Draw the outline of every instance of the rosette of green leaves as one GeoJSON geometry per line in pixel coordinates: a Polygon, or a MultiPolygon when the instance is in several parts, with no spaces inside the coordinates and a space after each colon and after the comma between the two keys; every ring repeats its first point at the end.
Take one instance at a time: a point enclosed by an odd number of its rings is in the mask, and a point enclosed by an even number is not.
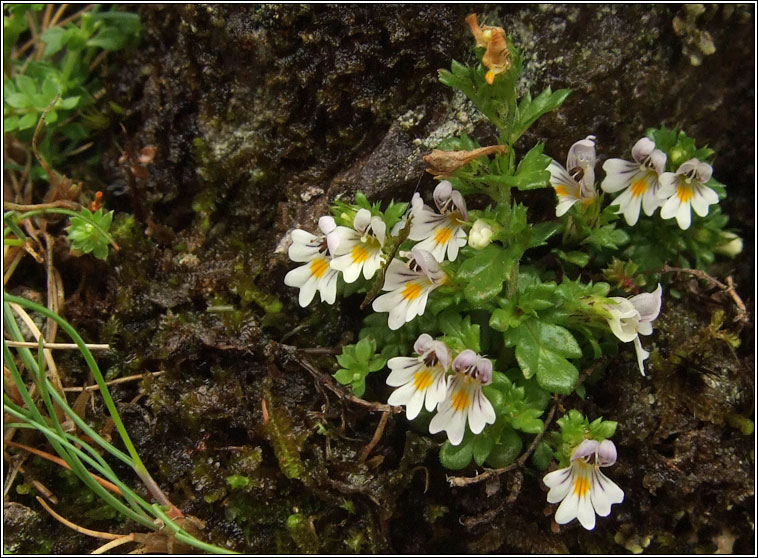
{"type": "Polygon", "coordinates": [[[72,250],[85,254],[91,253],[98,259],[105,260],[108,256],[108,245],[110,241],[108,234],[113,218],[113,211],[105,213],[102,208],[92,212],[86,208],[82,208],[79,215],[71,217],[69,226],[65,229],[72,244],[72,250]]]}
{"type": "MultiPolygon", "coordinates": [[[[64,26],[53,26],[43,30],[38,39],[44,46],[40,58],[31,57],[36,51],[33,47],[24,58],[13,58],[20,37],[27,37],[30,19],[39,30],[42,25],[40,13],[45,4],[12,4],[4,6],[4,59],[5,63],[4,94],[4,131],[13,133],[24,142],[31,142],[33,131],[43,112],[53,105],[45,118],[46,125],[53,133],[46,134],[40,145],[40,151],[53,166],[57,166],[68,154],[77,150],[82,142],[90,137],[91,130],[108,126],[107,118],[93,107],[96,101],[95,94],[103,85],[90,69],[102,51],[115,51],[137,43],[141,28],[138,14],[115,11],[100,12],[100,6],[95,6],[64,26]]],[[[32,170],[33,178],[45,176],[42,168],[35,164],[32,170]]],[[[110,104],[113,110],[122,110],[114,104],[110,104]]]]}
{"type": "Polygon", "coordinates": [[[376,354],[376,345],[373,339],[367,337],[362,339],[356,344],[343,346],[343,353],[337,356],[337,360],[341,368],[334,375],[335,379],[342,385],[349,385],[353,393],[360,398],[365,392],[365,382],[368,374],[383,369],[388,359],[376,354]]]}

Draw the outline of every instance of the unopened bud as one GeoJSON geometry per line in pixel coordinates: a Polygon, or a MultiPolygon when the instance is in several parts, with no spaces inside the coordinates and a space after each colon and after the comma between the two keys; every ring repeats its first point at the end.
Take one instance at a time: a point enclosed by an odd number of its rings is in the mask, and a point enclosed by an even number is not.
{"type": "Polygon", "coordinates": [[[734,233],[726,231],[721,232],[721,243],[714,248],[714,252],[733,258],[740,254],[743,249],[743,239],[734,233]]]}
{"type": "Polygon", "coordinates": [[[468,244],[475,249],[482,249],[490,244],[493,233],[493,228],[488,223],[481,219],[478,219],[473,225],[468,237],[468,244]]]}

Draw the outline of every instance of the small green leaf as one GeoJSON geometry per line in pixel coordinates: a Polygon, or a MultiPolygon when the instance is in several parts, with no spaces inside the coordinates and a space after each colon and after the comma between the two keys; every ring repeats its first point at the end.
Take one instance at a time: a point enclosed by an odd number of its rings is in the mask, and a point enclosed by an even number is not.
{"type": "Polygon", "coordinates": [[[601,419],[597,419],[590,424],[589,429],[591,438],[599,441],[611,438],[614,435],[617,428],[617,421],[604,421],[601,419]]]}
{"type": "Polygon", "coordinates": [[[614,224],[608,224],[593,230],[590,233],[582,242],[582,244],[589,244],[598,250],[606,249],[615,250],[629,242],[629,236],[624,230],[616,229],[614,224]]]}
{"type": "Polygon", "coordinates": [[[472,324],[469,315],[464,318],[457,312],[452,310],[446,310],[438,315],[438,326],[445,336],[445,341],[448,346],[456,352],[460,352],[466,349],[470,349],[478,353],[480,349],[480,326],[477,324],[472,324]]]}
{"type": "Polygon", "coordinates": [[[498,331],[503,332],[510,328],[519,326],[522,320],[522,312],[507,300],[508,305],[504,308],[499,308],[494,310],[491,315],[489,323],[490,327],[498,331]]]}
{"type": "Polygon", "coordinates": [[[26,75],[21,74],[16,77],[16,84],[19,91],[27,96],[31,96],[37,93],[37,85],[35,81],[30,77],[26,75]]]}
{"type": "Polygon", "coordinates": [[[69,97],[61,100],[61,104],[62,108],[68,110],[76,108],[76,107],[80,100],[80,96],[75,96],[69,97]]]}
{"type": "Polygon", "coordinates": [[[457,446],[452,445],[449,440],[445,441],[440,450],[439,456],[441,464],[447,469],[458,470],[465,468],[471,461],[473,454],[473,439],[465,440],[457,446]]]}
{"type": "Polygon", "coordinates": [[[10,106],[14,108],[21,109],[27,108],[31,106],[31,100],[26,94],[18,92],[20,93],[11,93],[4,96],[4,101],[10,106]]]}
{"type": "Polygon", "coordinates": [[[65,46],[68,39],[71,35],[66,29],[57,26],[46,29],[41,35],[40,38],[46,45],[44,52],[44,57],[49,57],[57,53],[65,46]]]}
{"type": "Polygon", "coordinates": [[[536,468],[543,471],[548,468],[553,458],[553,450],[549,444],[543,440],[537,444],[531,459],[536,468]]]}
{"type": "Polygon", "coordinates": [[[338,369],[333,376],[340,384],[345,385],[350,384],[353,380],[353,374],[351,370],[347,369],[338,369]]]}
{"type": "Polygon", "coordinates": [[[496,425],[486,426],[485,430],[474,437],[472,452],[473,457],[478,466],[482,466],[489,456],[496,443],[498,436],[498,434],[502,428],[502,424],[499,429],[496,425]]]}
{"type": "Polygon", "coordinates": [[[512,144],[541,116],[557,108],[563,103],[570,93],[570,89],[561,89],[554,92],[549,87],[533,99],[529,93],[524,96],[518,106],[516,121],[514,123],[510,138],[512,144]]]}
{"type": "Polygon", "coordinates": [[[581,268],[585,267],[589,262],[590,258],[589,254],[579,251],[573,251],[565,252],[558,249],[554,249],[553,251],[562,261],[570,263],[577,266],[581,268]]]}
{"type": "Polygon", "coordinates": [[[4,132],[10,132],[18,128],[20,117],[18,116],[10,116],[5,118],[4,119],[4,132]]]}
{"type": "Polygon", "coordinates": [[[33,127],[37,124],[38,120],[38,114],[35,112],[30,112],[21,117],[19,121],[18,126],[19,130],[23,130],[28,129],[33,127]]]}
{"type": "Polygon", "coordinates": [[[489,466],[496,468],[500,468],[505,466],[517,459],[521,452],[523,445],[520,435],[510,427],[506,425],[501,432],[498,440],[490,452],[486,461],[489,466]]]}
{"type": "Polygon", "coordinates": [[[86,43],[87,46],[92,47],[99,47],[105,50],[115,51],[124,47],[126,43],[127,38],[118,28],[110,26],[102,28],[95,37],[89,39],[86,43]]]}
{"type": "Polygon", "coordinates": [[[367,337],[360,340],[355,346],[355,356],[358,361],[366,364],[373,355],[375,350],[375,346],[373,340],[367,337]]]}

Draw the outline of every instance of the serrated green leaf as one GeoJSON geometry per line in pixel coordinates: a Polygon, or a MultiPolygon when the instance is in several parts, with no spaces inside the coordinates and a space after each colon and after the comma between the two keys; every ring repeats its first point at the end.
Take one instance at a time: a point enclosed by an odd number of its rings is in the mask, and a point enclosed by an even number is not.
{"type": "Polygon", "coordinates": [[[539,409],[530,408],[526,408],[513,415],[511,422],[513,428],[529,434],[537,434],[541,433],[544,427],[543,421],[539,418],[543,411],[539,409]]]}
{"type": "Polygon", "coordinates": [[[517,115],[510,138],[511,143],[515,143],[518,138],[541,116],[557,108],[563,103],[570,93],[570,89],[561,89],[554,92],[553,93],[550,86],[533,99],[529,93],[524,96],[518,106],[517,115]]]}
{"type": "Polygon", "coordinates": [[[533,225],[531,228],[528,246],[529,248],[541,246],[546,244],[547,240],[559,231],[563,225],[557,221],[549,221],[533,225]]]}
{"type": "Polygon", "coordinates": [[[573,251],[565,252],[558,249],[554,249],[553,251],[561,260],[572,264],[577,266],[581,268],[585,267],[589,262],[590,258],[589,254],[579,251],[573,251]]]}
{"type": "Polygon", "coordinates": [[[439,314],[438,319],[438,326],[445,336],[445,341],[448,346],[456,352],[460,352],[466,349],[470,349],[476,352],[480,352],[480,326],[477,324],[471,324],[471,320],[469,316],[463,318],[457,311],[447,310],[439,314]]]}
{"type": "Polygon", "coordinates": [[[599,441],[611,438],[615,434],[618,422],[614,421],[603,421],[598,418],[599,422],[595,421],[591,424],[589,429],[591,438],[599,441]]]}
{"type": "Polygon", "coordinates": [[[542,388],[554,393],[569,394],[574,388],[578,379],[578,369],[565,358],[577,358],[582,356],[581,349],[571,333],[560,325],[546,323],[533,318],[524,322],[517,328],[506,331],[505,335],[506,343],[510,346],[515,346],[516,359],[525,377],[530,378],[536,375],[538,383],[542,388]]]}
{"type": "Polygon", "coordinates": [[[612,223],[593,230],[582,242],[582,244],[589,244],[598,250],[606,249],[613,250],[617,250],[622,246],[629,242],[629,236],[624,230],[618,229],[612,223]]]}
{"type": "Polygon", "coordinates": [[[548,156],[543,154],[544,147],[544,143],[538,143],[531,149],[527,153],[521,161],[518,166],[515,178],[517,179],[516,187],[520,190],[529,190],[543,188],[549,185],[550,174],[547,169],[552,159],[548,156]]]}

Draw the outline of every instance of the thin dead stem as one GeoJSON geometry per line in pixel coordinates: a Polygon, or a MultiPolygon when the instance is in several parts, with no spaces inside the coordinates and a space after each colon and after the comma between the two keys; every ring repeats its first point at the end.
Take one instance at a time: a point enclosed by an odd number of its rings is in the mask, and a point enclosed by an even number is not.
{"type": "Polygon", "coordinates": [[[502,468],[494,469],[489,469],[482,473],[473,477],[449,477],[447,479],[451,486],[457,487],[461,487],[482,482],[500,474],[519,468],[523,467],[526,461],[533,452],[537,445],[544,435],[555,414],[557,404],[554,402],[546,418],[542,432],[536,436],[525,452],[514,462],[502,468]]]}
{"type": "MultiPolygon", "coordinates": [[[[54,350],[76,350],[80,348],[74,343],[48,343],[43,341],[43,348],[54,350]]],[[[39,343],[33,342],[21,342],[6,340],[6,344],[10,347],[37,348],[39,343]]],[[[105,344],[84,344],[91,350],[109,350],[111,345],[105,344]]],[[[68,389],[79,389],[77,388],[65,388],[68,389]]]]}
{"type": "Polygon", "coordinates": [[[38,496],[35,498],[45,510],[55,519],[67,527],[79,533],[93,537],[103,539],[110,539],[115,540],[129,535],[115,534],[97,531],[96,531],[82,527],[74,523],[55,512],[43,499],[38,496]]]}
{"type": "Polygon", "coordinates": [[[76,202],[68,200],[58,200],[50,203],[32,204],[20,204],[4,201],[3,206],[5,211],[16,211],[23,212],[56,208],[70,209],[74,211],[81,209],[82,205],[76,202]]]}
{"type": "Polygon", "coordinates": [[[127,543],[136,541],[135,534],[134,532],[111,541],[99,547],[90,553],[93,555],[97,555],[102,554],[112,549],[127,543]]]}
{"type": "MultiPolygon", "coordinates": [[[[106,386],[111,386],[129,382],[142,379],[149,376],[156,377],[164,373],[166,371],[162,370],[160,371],[141,374],[138,374],[113,380],[106,382],[106,386]]],[[[96,384],[93,385],[62,388],[68,392],[81,392],[85,391],[88,392],[97,391],[100,387],[96,384]]]]}
{"type": "Polygon", "coordinates": [[[749,324],[749,313],[743,301],[736,292],[734,282],[732,276],[727,276],[725,284],[710,275],[704,271],[695,269],[675,267],[664,265],[659,272],[666,273],[670,272],[677,273],[686,273],[707,281],[711,286],[715,286],[728,294],[735,304],[737,308],[737,314],[734,321],[745,324],[749,324]]]}
{"type": "Polygon", "coordinates": [[[373,436],[369,443],[365,446],[361,452],[359,460],[361,463],[365,462],[368,457],[380,440],[386,426],[389,416],[389,412],[383,412],[373,436]]]}
{"type": "Polygon", "coordinates": [[[376,402],[370,402],[362,399],[348,392],[340,386],[337,386],[332,378],[328,375],[322,372],[312,364],[307,355],[302,353],[297,347],[280,343],[276,343],[277,347],[295,362],[306,370],[317,380],[318,384],[325,387],[334,393],[339,399],[347,401],[367,409],[371,412],[376,412],[396,414],[403,411],[402,407],[396,407],[389,405],[376,402]]]}
{"type": "MultiPolygon", "coordinates": [[[[8,447],[14,447],[35,455],[54,463],[66,469],[71,470],[70,465],[60,458],[46,452],[19,443],[6,440],[3,444],[8,447]]],[[[122,495],[120,488],[114,484],[92,473],[90,473],[97,483],[113,493],[120,496],[122,495]]]]}

